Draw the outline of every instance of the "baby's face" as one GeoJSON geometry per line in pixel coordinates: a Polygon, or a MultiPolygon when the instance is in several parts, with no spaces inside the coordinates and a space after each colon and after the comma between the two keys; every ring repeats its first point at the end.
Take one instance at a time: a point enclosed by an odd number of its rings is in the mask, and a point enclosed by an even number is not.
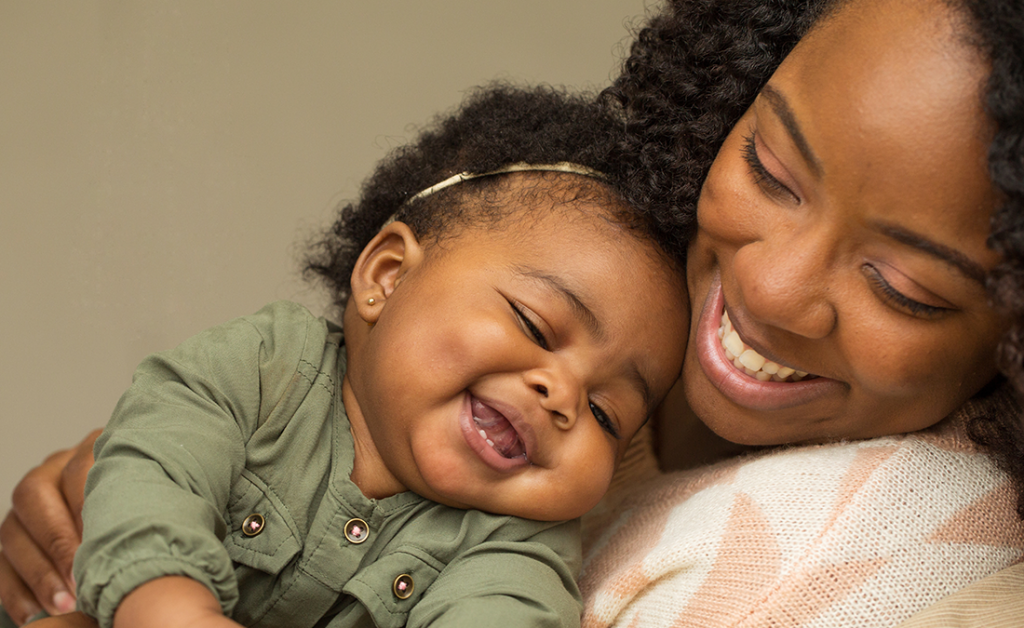
{"type": "Polygon", "coordinates": [[[386,300],[362,350],[359,373],[348,373],[355,399],[383,462],[406,488],[440,503],[541,520],[561,520],[579,516],[595,505],[607,489],[614,470],[629,441],[676,380],[681,370],[689,319],[683,283],[655,248],[596,215],[597,208],[564,207],[525,216],[513,215],[494,228],[470,228],[453,239],[426,248],[423,260],[406,273],[386,300]]]}

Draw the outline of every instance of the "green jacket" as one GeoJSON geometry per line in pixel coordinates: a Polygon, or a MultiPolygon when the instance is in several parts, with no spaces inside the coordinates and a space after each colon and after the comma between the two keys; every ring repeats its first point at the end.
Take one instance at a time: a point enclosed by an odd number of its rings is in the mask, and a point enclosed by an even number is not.
{"type": "Polygon", "coordinates": [[[575,581],[581,562],[578,522],[546,523],[446,507],[409,492],[378,500],[367,499],[349,479],[353,464],[353,444],[340,393],[346,357],[341,329],[292,303],[278,302],[254,314],[201,333],[175,349],[144,360],[95,448],[96,462],[86,485],[84,542],[74,561],[80,607],[107,628],[121,599],[136,586],[162,575],[184,575],[206,584],[220,600],[225,613],[245,625],[287,628],[369,626],[578,626],[581,604],[575,581]]]}

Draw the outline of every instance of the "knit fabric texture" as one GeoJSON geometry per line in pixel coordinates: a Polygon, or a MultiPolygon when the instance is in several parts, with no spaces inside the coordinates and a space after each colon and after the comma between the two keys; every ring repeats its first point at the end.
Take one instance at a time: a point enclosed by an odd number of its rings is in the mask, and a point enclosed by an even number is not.
{"type": "Polygon", "coordinates": [[[585,520],[584,564],[581,586],[585,602],[583,627],[791,627],[896,626],[915,613],[1024,557],[1024,527],[1015,514],[1016,495],[1008,477],[966,436],[966,421],[979,413],[1020,412],[1007,391],[1002,390],[969,404],[931,429],[911,434],[827,445],[779,448],[684,472],[659,474],[651,461],[648,438],[637,444],[649,449],[645,457],[635,453],[603,505],[585,520]]]}

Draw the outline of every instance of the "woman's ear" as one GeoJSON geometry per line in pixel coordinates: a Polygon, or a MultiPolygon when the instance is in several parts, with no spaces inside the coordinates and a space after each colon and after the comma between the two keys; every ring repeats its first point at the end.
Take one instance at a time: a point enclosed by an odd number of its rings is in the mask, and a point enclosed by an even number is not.
{"type": "Polygon", "coordinates": [[[420,263],[423,258],[423,249],[409,226],[399,221],[394,221],[384,227],[365,247],[356,261],[351,278],[351,294],[360,317],[369,324],[374,324],[379,317],[385,303],[407,272],[420,263]]]}

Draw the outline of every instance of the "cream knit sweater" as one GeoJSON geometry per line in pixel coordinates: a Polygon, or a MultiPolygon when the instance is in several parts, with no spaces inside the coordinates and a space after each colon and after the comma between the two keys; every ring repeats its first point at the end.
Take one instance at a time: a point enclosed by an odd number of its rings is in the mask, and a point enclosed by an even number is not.
{"type": "Polygon", "coordinates": [[[933,428],[913,434],[828,445],[783,448],[690,471],[660,475],[643,440],[633,452],[606,501],[585,519],[584,564],[581,586],[585,600],[583,627],[814,627],[893,626],[955,591],[1024,558],[1024,527],[1014,513],[1016,497],[1007,477],[965,435],[966,418],[980,412],[1020,412],[1004,391],[970,404],[933,428]]]}

